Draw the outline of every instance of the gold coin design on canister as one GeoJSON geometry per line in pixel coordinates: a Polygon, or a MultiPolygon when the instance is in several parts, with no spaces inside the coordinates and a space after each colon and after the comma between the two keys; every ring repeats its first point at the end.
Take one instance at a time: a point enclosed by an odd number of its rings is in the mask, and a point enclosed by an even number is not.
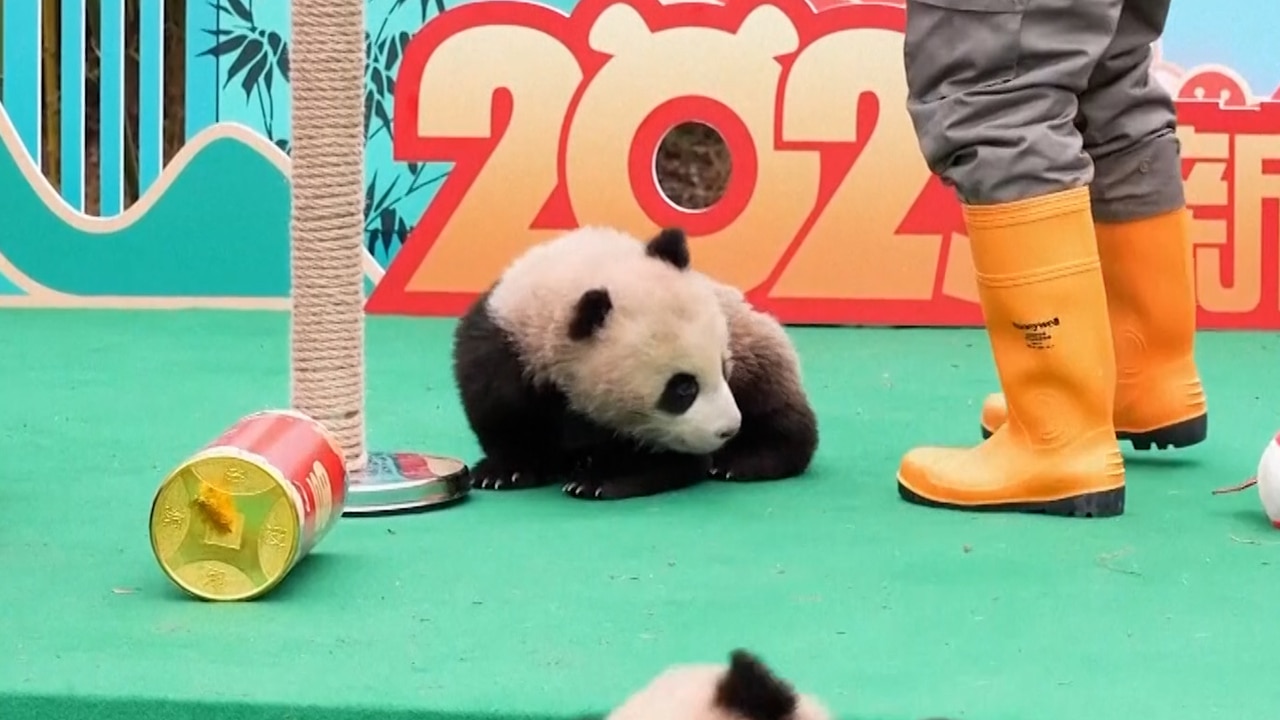
{"type": "Polygon", "coordinates": [[[177,568],[175,573],[181,585],[192,590],[202,597],[214,599],[245,597],[252,594],[257,588],[257,584],[245,573],[231,564],[213,560],[197,560],[177,568]]]}
{"type": "Polygon", "coordinates": [[[186,486],[175,478],[165,483],[153,505],[151,521],[152,540],[155,553],[163,561],[173,555],[182,544],[189,530],[191,522],[191,498],[186,490],[186,486]]]}
{"type": "Polygon", "coordinates": [[[191,467],[199,475],[201,480],[226,493],[239,496],[256,495],[270,490],[277,485],[271,475],[258,465],[256,460],[238,456],[240,452],[227,447],[217,454],[208,454],[192,463],[191,467]]]}
{"type": "MultiPolygon", "coordinates": [[[[177,545],[164,554],[153,538],[162,565],[178,584],[196,596],[211,600],[242,600],[259,595],[278,583],[298,550],[298,530],[301,520],[280,474],[255,455],[231,448],[214,448],[201,453],[177,471],[170,485],[179,488],[188,511],[188,525],[177,545]]],[[[153,517],[153,537],[156,523],[153,517]]]]}
{"type": "Polygon", "coordinates": [[[268,582],[274,582],[285,573],[292,561],[297,545],[297,532],[296,513],[291,500],[287,497],[282,497],[277,500],[268,513],[258,540],[258,554],[261,570],[268,582]]]}

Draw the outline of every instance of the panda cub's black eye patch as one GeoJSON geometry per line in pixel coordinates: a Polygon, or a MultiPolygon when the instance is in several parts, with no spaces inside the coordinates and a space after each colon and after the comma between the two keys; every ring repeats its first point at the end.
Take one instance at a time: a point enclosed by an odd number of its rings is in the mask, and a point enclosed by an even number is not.
{"type": "Polygon", "coordinates": [[[687,411],[697,398],[700,388],[697,380],[693,375],[686,373],[677,373],[669,378],[657,404],[657,409],[673,415],[679,415],[687,411]]]}

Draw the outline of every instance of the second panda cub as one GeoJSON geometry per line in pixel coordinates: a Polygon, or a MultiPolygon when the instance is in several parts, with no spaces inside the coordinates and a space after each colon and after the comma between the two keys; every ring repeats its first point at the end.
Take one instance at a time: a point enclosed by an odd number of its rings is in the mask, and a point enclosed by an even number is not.
{"type": "Polygon", "coordinates": [[[818,442],[816,418],[802,386],[798,356],[779,322],[749,306],[742,293],[691,269],[688,243],[681,229],[666,229],[646,242],[608,228],[586,227],[538,245],[517,258],[463,316],[454,334],[453,368],[464,411],[485,456],[472,466],[473,487],[497,490],[528,488],[560,481],[569,495],[593,499],[616,499],[649,495],[690,485],[709,477],[737,480],[779,479],[803,473],[810,463],[818,442]]]}

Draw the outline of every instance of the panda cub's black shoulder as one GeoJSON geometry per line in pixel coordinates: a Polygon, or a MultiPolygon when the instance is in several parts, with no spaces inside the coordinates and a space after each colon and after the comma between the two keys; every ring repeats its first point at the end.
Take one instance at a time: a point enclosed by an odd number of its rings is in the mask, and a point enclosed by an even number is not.
{"type": "MultiPolygon", "coordinates": [[[[564,393],[552,384],[531,382],[515,336],[497,323],[489,310],[487,291],[474,303],[455,328],[453,352],[453,370],[464,414],[486,456],[471,468],[473,480],[482,489],[516,489],[542,486],[567,476],[575,468],[583,451],[610,441],[611,433],[571,410],[564,393]]],[[[590,319],[578,319],[568,332],[580,332],[590,319]]]]}

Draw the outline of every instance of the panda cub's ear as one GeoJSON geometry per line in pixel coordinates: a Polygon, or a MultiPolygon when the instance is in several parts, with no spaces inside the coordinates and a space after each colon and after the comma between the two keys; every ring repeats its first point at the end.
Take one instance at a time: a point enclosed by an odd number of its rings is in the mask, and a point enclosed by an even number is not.
{"type": "Polygon", "coordinates": [[[599,329],[603,327],[613,307],[611,298],[607,290],[603,288],[587,290],[579,299],[575,306],[573,315],[570,321],[568,332],[570,339],[577,341],[585,340],[593,336],[599,329]]]}
{"type": "Polygon", "coordinates": [[[665,228],[647,243],[646,250],[647,255],[664,261],[681,270],[685,270],[689,267],[691,259],[685,232],[679,228],[665,228]]]}
{"type": "Polygon", "coordinates": [[[716,705],[736,716],[750,720],[786,720],[795,714],[798,704],[798,698],[793,688],[774,674],[758,657],[743,649],[732,651],[728,670],[718,683],[714,698],[716,705]]]}

